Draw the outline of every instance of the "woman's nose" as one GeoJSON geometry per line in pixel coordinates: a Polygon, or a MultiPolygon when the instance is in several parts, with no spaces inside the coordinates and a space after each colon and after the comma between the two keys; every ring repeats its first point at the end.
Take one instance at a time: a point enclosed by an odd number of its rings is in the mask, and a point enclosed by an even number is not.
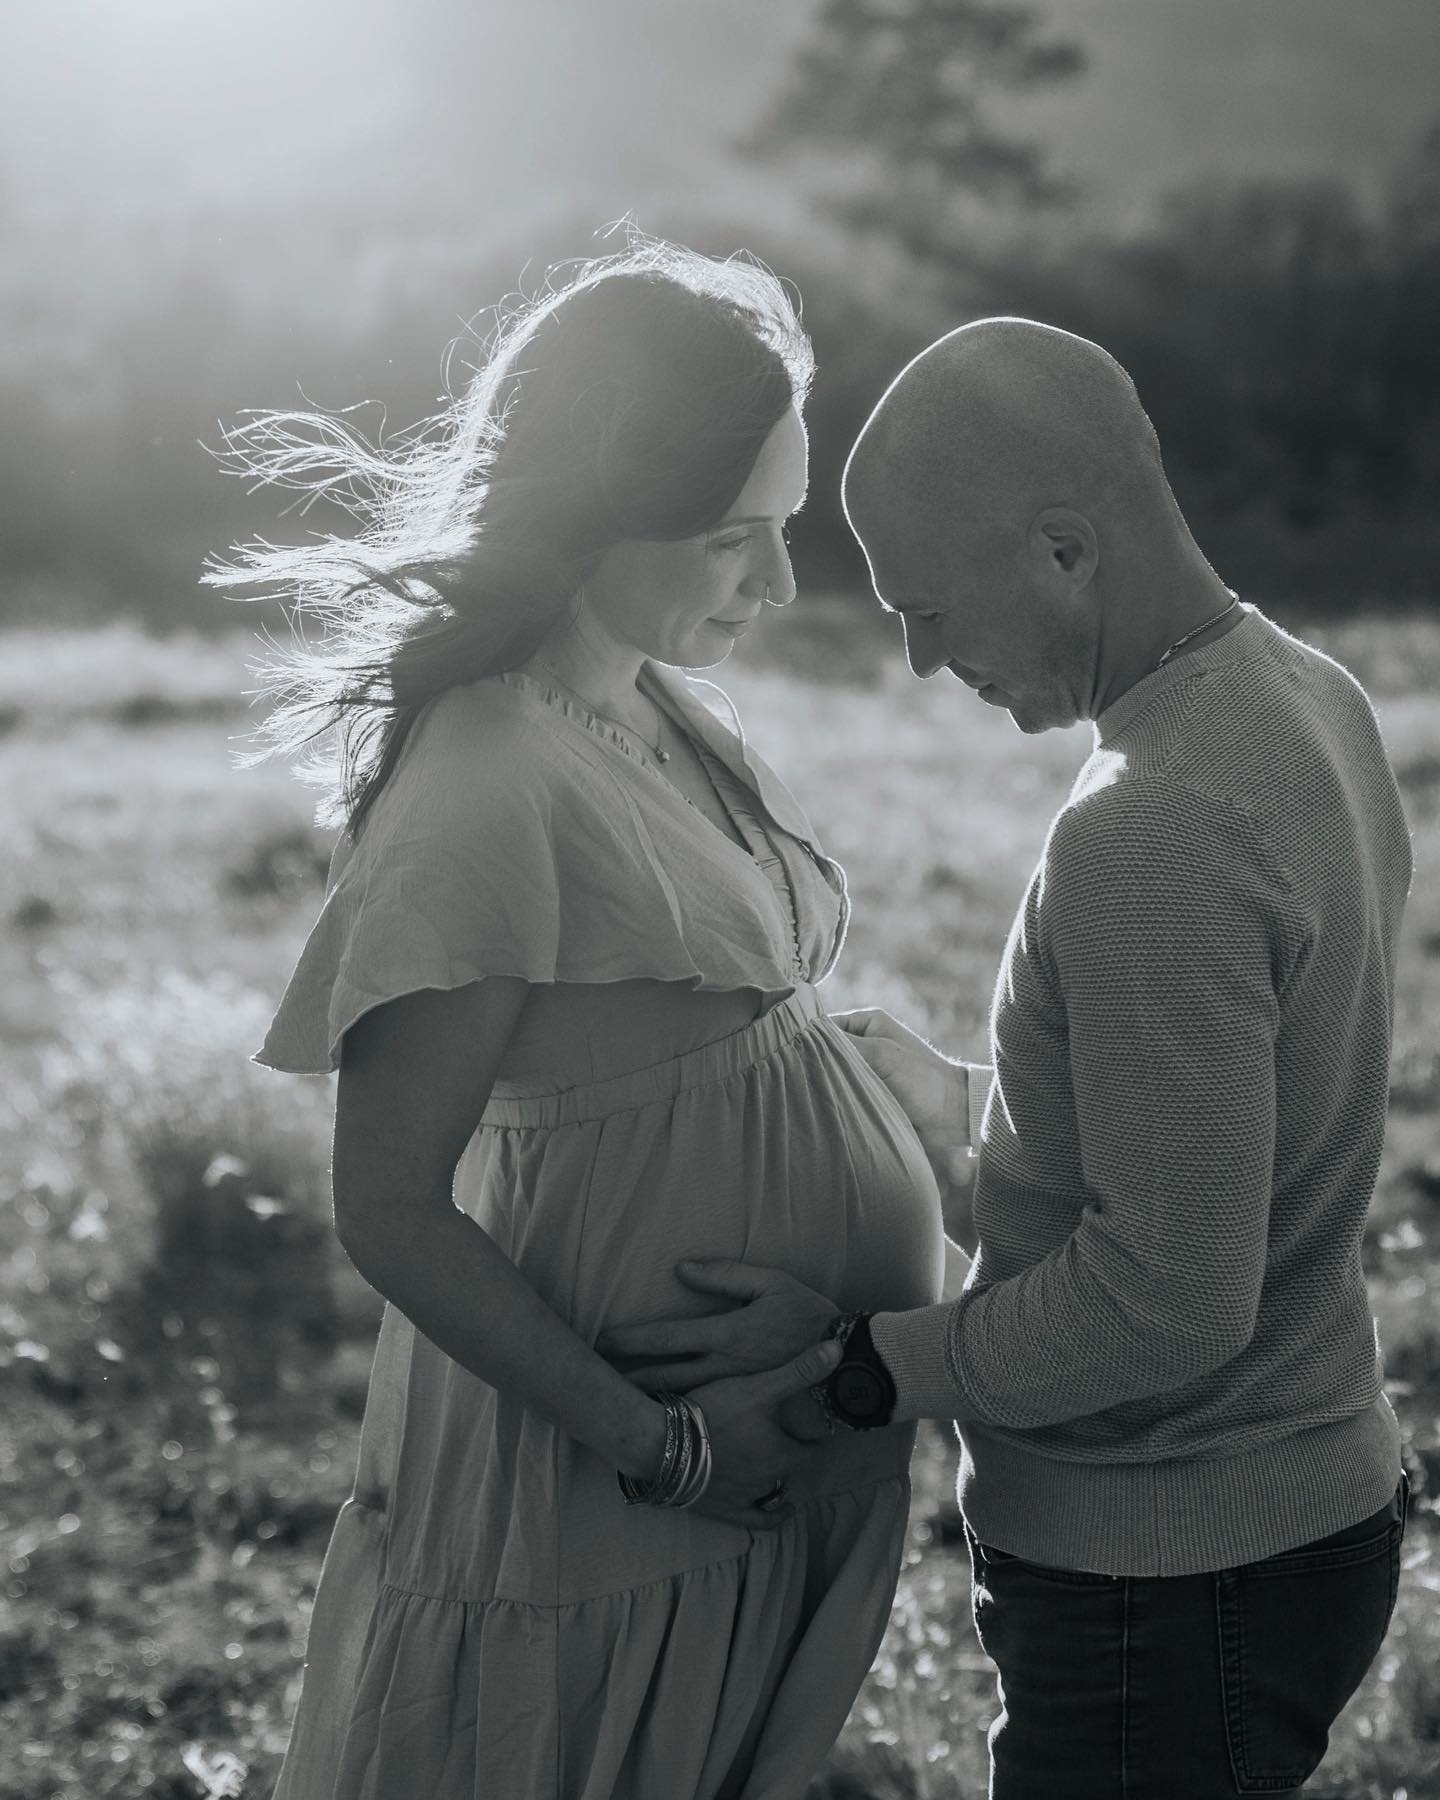
{"type": "Polygon", "coordinates": [[[773,606],[782,607],[789,605],[796,598],[796,586],[788,553],[782,550],[761,570],[757,570],[753,583],[752,591],[759,592],[764,600],[773,606]]]}

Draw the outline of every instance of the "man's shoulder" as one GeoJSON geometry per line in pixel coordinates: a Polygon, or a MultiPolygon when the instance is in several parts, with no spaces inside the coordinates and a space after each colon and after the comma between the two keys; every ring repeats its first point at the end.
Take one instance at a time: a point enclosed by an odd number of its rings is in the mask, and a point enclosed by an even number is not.
{"type": "Polygon", "coordinates": [[[1257,622],[1263,629],[1257,652],[1229,666],[1225,681],[1211,683],[1208,693],[1199,697],[1198,720],[1203,738],[1207,728],[1243,764],[1247,744],[1259,756],[1297,754],[1331,760],[1369,755],[1385,761],[1374,705],[1358,677],[1333,655],[1258,614],[1257,622]]]}
{"type": "Polygon", "coordinates": [[[1054,888],[1101,889],[1122,883],[1148,885],[1157,880],[1180,883],[1193,878],[1212,878],[1219,867],[1255,866],[1260,838],[1259,821],[1244,799],[1225,790],[1177,779],[1167,770],[1136,771],[1122,754],[1099,747],[1080,773],[1070,795],[1052,822],[1043,855],[1048,879],[1054,888]]]}
{"type": "Polygon", "coordinates": [[[1190,781],[1172,765],[1140,766],[1122,751],[1098,746],[1076,777],[1072,790],[1052,822],[1051,835],[1065,841],[1124,842],[1172,829],[1193,830],[1226,829],[1231,818],[1247,811],[1243,801],[1225,785],[1190,781]]]}
{"type": "Polygon", "coordinates": [[[1303,670],[1313,679],[1319,693],[1342,694],[1370,706],[1369,698],[1360,680],[1339,658],[1303,637],[1268,619],[1264,619],[1272,647],[1293,668],[1303,670]]]}

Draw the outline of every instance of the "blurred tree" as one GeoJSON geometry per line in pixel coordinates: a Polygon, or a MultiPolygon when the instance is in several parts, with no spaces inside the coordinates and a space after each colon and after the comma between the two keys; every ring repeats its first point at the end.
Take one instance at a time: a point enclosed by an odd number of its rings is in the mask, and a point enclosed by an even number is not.
{"type": "Polygon", "coordinates": [[[1073,77],[1084,67],[1084,52],[1074,42],[1042,36],[1035,9],[998,0],[823,0],[810,37],[798,52],[789,80],[740,148],[764,160],[813,164],[826,209],[853,229],[888,237],[920,262],[938,268],[967,264],[978,217],[987,207],[1009,213],[1061,203],[1071,195],[1071,185],[1052,174],[1040,147],[999,129],[984,101],[987,90],[1022,93],[1073,77]]]}
{"type": "Polygon", "coordinates": [[[1181,506],[1225,573],[1244,587],[1342,609],[1367,594],[1433,602],[1433,566],[1440,530],[1430,497],[1440,476],[1440,349],[1432,325],[1440,310],[1440,132],[1437,128],[1398,176],[1384,208],[1367,214],[1344,185],[1325,181],[1194,185],[1171,195],[1148,230],[1125,239],[1098,239],[1063,257],[1041,250],[993,259],[984,282],[985,309],[1038,316],[1101,342],[1128,367],[1156,424],[1181,506]]]}
{"type": "Polygon", "coordinates": [[[1392,186],[1382,230],[1382,256],[1387,278],[1385,295],[1376,320],[1382,385],[1382,402],[1396,434],[1412,447],[1417,485],[1432,496],[1440,479],[1440,336],[1434,328],[1440,317],[1440,123],[1438,119],[1426,134],[1413,158],[1400,170],[1392,186]]]}
{"type": "Polygon", "coordinates": [[[776,96],[737,147],[749,158],[782,170],[792,188],[815,198],[825,226],[775,243],[776,267],[798,282],[821,371],[808,411],[812,448],[810,500],[795,529],[796,567],[804,587],[868,588],[868,576],[840,511],[840,474],[848,449],[886,385],[927,342],[974,310],[983,243],[1010,237],[1017,218],[1065,202],[1072,190],[1049,171],[1042,148],[998,126],[988,97],[1030,92],[1074,76],[1085,64],[1078,45],[1042,35],[1037,9],[1005,0],[824,0],[776,96]]]}
{"type": "Polygon", "coordinates": [[[1134,359],[1164,414],[1164,439],[1194,470],[1207,476],[1213,501],[1229,508],[1263,492],[1291,524],[1307,529],[1342,495],[1392,476],[1395,442],[1378,405],[1374,334],[1369,325],[1379,282],[1374,234],[1346,190],[1329,182],[1189,188],[1171,197],[1150,240],[1112,253],[1112,272],[1129,291],[1123,308],[1130,330],[1151,340],[1134,359]],[[1161,398],[1177,388],[1175,363],[1189,366],[1184,407],[1161,398]]]}

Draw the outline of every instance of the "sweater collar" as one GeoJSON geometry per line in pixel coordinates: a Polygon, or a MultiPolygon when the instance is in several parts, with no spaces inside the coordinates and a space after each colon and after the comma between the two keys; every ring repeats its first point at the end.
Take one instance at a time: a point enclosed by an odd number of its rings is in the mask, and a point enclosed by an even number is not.
{"type": "Polygon", "coordinates": [[[1249,658],[1275,630],[1253,605],[1241,601],[1242,618],[1230,630],[1208,643],[1180,653],[1169,663],[1147,674],[1093,720],[1097,745],[1108,743],[1160,698],[1214,671],[1249,658]]]}

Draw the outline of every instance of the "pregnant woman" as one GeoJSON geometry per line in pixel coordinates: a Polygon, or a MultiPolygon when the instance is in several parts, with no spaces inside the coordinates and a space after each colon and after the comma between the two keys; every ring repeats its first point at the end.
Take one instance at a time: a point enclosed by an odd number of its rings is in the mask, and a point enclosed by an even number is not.
{"type": "Polygon", "coordinates": [[[675,1280],[677,1258],[716,1254],[784,1268],[846,1310],[922,1307],[940,1294],[944,1245],[934,1178],[904,1114],[817,997],[846,927],[845,883],[789,792],[749,747],[718,691],[677,672],[712,665],[794,590],[783,526],[805,493],[809,348],[781,286],[761,268],[646,242],[583,267],[502,325],[474,382],[427,431],[377,449],[329,418],[267,414],[233,439],[251,469],[302,486],[369,483],[360,536],[248,549],[212,583],[265,582],[328,628],[295,652],[266,730],[287,751],[332,727],[331,820],[343,825],[326,897],[258,1060],[283,1071],[339,1071],[333,1166],[336,1231],[353,1263],[386,1299],[352,1491],[336,1522],[313,1608],[303,1689],[276,1800],[794,1800],[824,1758],[879,1643],[893,1595],[907,1517],[911,1427],[833,1433],[808,1389],[832,1366],[828,1347],[785,1368],[652,1397],[595,1352],[606,1326],[719,1306],[675,1280]]]}

